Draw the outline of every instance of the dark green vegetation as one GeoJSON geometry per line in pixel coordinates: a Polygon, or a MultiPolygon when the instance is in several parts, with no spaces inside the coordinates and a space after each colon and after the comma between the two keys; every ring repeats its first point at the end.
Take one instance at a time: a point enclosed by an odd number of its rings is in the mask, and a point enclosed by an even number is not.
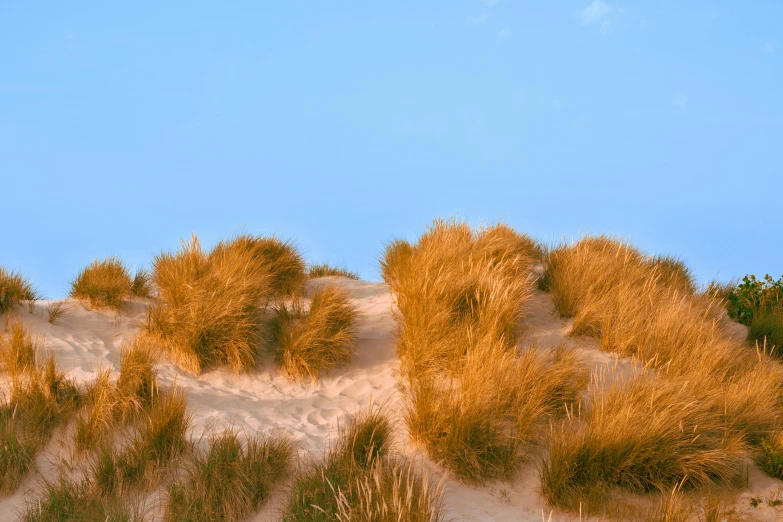
{"type": "Polygon", "coordinates": [[[763,347],[777,357],[783,357],[783,277],[775,281],[770,275],[766,275],[762,280],[757,279],[752,275],[743,276],[742,282],[729,292],[727,296],[727,307],[730,317],[749,327],[748,340],[763,347]]]}

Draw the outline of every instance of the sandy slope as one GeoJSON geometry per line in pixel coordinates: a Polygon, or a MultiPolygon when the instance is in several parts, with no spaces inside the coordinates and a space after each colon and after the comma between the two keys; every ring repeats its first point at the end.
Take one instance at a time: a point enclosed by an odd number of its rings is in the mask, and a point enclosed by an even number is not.
{"type": "MultiPolygon", "coordinates": [[[[357,354],[351,364],[334,371],[317,382],[291,383],[269,363],[254,375],[235,375],[223,370],[213,371],[197,376],[182,371],[167,362],[159,365],[159,379],[165,386],[175,383],[187,392],[190,406],[194,413],[194,437],[199,437],[210,424],[233,425],[239,428],[262,431],[282,430],[298,440],[303,453],[321,454],[336,433],[337,422],[375,402],[384,404],[398,428],[397,451],[417,460],[435,480],[444,480],[444,503],[452,520],[538,521],[550,515],[538,493],[538,480],[533,464],[524,465],[513,481],[491,483],[481,487],[468,487],[448,478],[423,454],[406,443],[405,428],[398,415],[400,407],[395,374],[398,365],[394,348],[395,325],[391,313],[393,302],[386,285],[338,278],[322,278],[339,282],[349,290],[361,313],[357,354]]],[[[79,379],[90,379],[98,368],[109,366],[117,368],[121,343],[133,336],[144,316],[145,303],[137,300],[122,317],[109,312],[91,312],[76,302],[69,302],[69,313],[52,326],[46,322],[45,302],[39,302],[35,316],[21,312],[20,317],[45,339],[45,346],[56,354],[58,364],[79,379]]],[[[547,350],[563,342],[575,347],[592,366],[616,367],[621,374],[634,370],[631,362],[600,351],[592,340],[566,338],[571,324],[558,318],[548,295],[536,292],[529,307],[525,342],[547,350]]],[[[750,490],[739,497],[736,508],[749,520],[783,520],[783,511],[778,512],[762,503],[757,509],[750,506],[749,497],[773,498],[783,490],[783,483],[769,479],[752,466],[749,473],[750,490]]],[[[16,494],[0,501],[0,522],[14,520],[16,510],[24,504],[24,495],[40,482],[41,476],[54,477],[62,446],[56,439],[37,460],[40,473],[29,476],[16,494]]],[[[281,488],[253,521],[276,520],[286,493],[281,488]]],[[[551,520],[574,520],[572,516],[555,514],[551,520]]]]}

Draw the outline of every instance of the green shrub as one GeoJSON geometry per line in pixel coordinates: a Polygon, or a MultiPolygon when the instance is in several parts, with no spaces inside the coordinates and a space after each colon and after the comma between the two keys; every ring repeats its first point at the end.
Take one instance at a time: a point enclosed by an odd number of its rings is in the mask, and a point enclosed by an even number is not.
{"type": "Polygon", "coordinates": [[[308,274],[310,278],[314,278],[330,276],[335,276],[344,277],[356,280],[360,279],[359,278],[358,274],[341,267],[336,267],[326,264],[318,264],[310,266],[308,274]]]}
{"type": "Polygon", "coordinates": [[[317,288],[311,299],[309,309],[306,311],[302,299],[295,299],[291,305],[280,304],[276,309],[276,314],[269,327],[270,345],[275,355],[276,361],[287,375],[293,378],[309,377],[314,380],[322,373],[340,364],[349,362],[355,350],[355,335],[357,312],[347,293],[335,286],[330,285],[317,288]]]}
{"type": "Polygon", "coordinates": [[[28,280],[18,272],[9,271],[0,266],[0,314],[7,313],[13,306],[27,301],[31,302],[39,299],[39,295],[28,280]]]}
{"type": "Polygon", "coordinates": [[[78,274],[76,278],[71,284],[70,297],[78,299],[86,303],[93,308],[111,308],[117,310],[122,309],[123,301],[130,295],[133,283],[129,271],[119,259],[112,257],[102,261],[96,260],[78,274]]]}
{"type": "Polygon", "coordinates": [[[756,279],[754,275],[747,275],[728,297],[728,310],[730,317],[745,325],[750,325],[754,317],[759,314],[773,313],[783,315],[783,276],[776,281],[768,274],[761,280],[756,279]]]}

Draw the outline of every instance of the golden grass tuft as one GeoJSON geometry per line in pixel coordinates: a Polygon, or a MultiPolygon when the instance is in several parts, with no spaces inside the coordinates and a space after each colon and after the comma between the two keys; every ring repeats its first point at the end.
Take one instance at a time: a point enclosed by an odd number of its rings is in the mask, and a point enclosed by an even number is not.
{"type": "Polygon", "coordinates": [[[42,360],[35,342],[25,328],[12,326],[12,332],[5,335],[1,342],[2,348],[3,371],[10,382],[10,395],[0,406],[0,495],[6,495],[16,490],[24,476],[33,464],[35,456],[51,438],[53,430],[72,414],[79,405],[80,396],[74,384],[57,371],[53,355],[42,360]]]}
{"type": "Polygon", "coordinates": [[[10,271],[0,266],[0,315],[9,311],[16,305],[26,302],[31,303],[40,298],[37,292],[27,278],[18,272],[10,271]]]}
{"type": "Polygon", "coordinates": [[[149,308],[145,329],[148,334],[159,341],[180,366],[195,373],[200,373],[207,367],[226,366],[237,372],[250,370],[255,367],[261,336],[261,322],[258,308],[272,291],[272,276],[266,263],[259,261],[256,244],[244,235],[232,242],[222,243],[208,254],[202,248],[194,235],[190,242],[183,242],[179,252],[159,254],[154,261],[152,278],[157,294],[157,301],[149,308]]]}
{"type": "Polygon", "coordinates": [[[444,519],[441,503],[441,487],[431,485],[427,476],[417,471],[412,464],[401,459],[390,457],[390,425],[378,408],[372,408],[367,412],[357,415],[346,425],[340,426],[338,439],[321,462],[314,463],[297,476],[283,515],[285,521],[372,521],[386,522],[399,521],[437,522],[444,519]]]}
{"type": "Polygon", "coordinates": [[[355,349],[355,333],[358,314],[347,293],[335,285],[327,285],[316,289],[310,300],[309,309],[305,309],[304,301],[296,298],[291,305],[281,304],[276,307],[275,315],[269,326],[270,346],[280,367],[291,378],[310,378],[314,380],[323,372],[350,361],[355,349]]]}
{"type": "Polygon", "coordinates": [[[131,294],[137,297],[146,298],[152,297],[153,293],[152,280],[151,274],[145,269],[137,269],[131,284],[131,294]]]}
{"type": "Polygon", "coordinates": [[[68,309],[65,301],[55,301],[47,305],[47,320],[50,324],[54,325],[58,319],[68,314],[68,309]]]}
{"type": "Polygon", "coordinates": [[[211,438],[208,449],[197,453],[179,478],[168,487],[164,520],[182,522],[208,520],[218,522],[232,522],[242,520],[257,510],[269,497],[272,487],[290,472],[295,447],[290,439],[280,436],[261,437],[256,435],[250,436],[243,446],[236,432],[228,430],[211,438]]]}
{"type": "Polygon", "coordinates": [[[681,378],[662,378],[653,374],[642,374],[629,381],[606,381],[602,375],[593,380],[590,391],[590,399],[582,404],[580,410],[562,422],[553,424],[546,440],[546,457],[541,464],[540,475],[543,493],[551,505],[576,510],[581,506],[589,512],[598,508],[614,488],[640,493],[666,490],[677,485],[706,486],[716,482],[729,484],[741,478],[748,446],[741,433],[726,432],[726,414],[721,399],[697,383],[681,378]]]}
{"type": "Polygon", "coordinates": [[[283,241],[274,237],[260,237],[247,234],[242,234],[230,240],[220,242],[213,251],[213,256],[232,251],[236,254],[249,257],[250,262],[265,270],[270,276],[268,286],[272,293],[282,295],[292,295],[300,292],[307,279],[306,266],[301,255],[290,241],[283,241]]]}
{"type": "Polygon", "coordinates": [[[96,260],[80,272],[71,284],[70,297],[78,299],[86,303],[92,308],[109,308],[118,310],[122,308],[124,300],[130,295],[133,282],[126,266],[116,256],[103,260],[96,260]]]}
{"type": "Polygon", "coordinates": [[[337,267],[327,264],[317,264],[309,266],[308,275],[311,278],[316,278],[330,276],[336,276],[349,278],[355,280],[359,280],[358,274],[350,271],[342,267],[337,267]]]}

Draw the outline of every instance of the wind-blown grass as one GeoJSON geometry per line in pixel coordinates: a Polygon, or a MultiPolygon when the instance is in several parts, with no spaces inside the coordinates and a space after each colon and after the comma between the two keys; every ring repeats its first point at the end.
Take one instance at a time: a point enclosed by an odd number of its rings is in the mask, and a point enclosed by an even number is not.
{"type": "Polygon", "coordinates": [[[727,433],[725,414],[721,400],[709,390],[682,378],[661,378],[652,374],[643,374],[629,381],[604,382],[601,378],[595,380],[590,390],[590,400],[582,404],[580,411],[561,423],[554,424],[546,439],[546,456],[541,467],[542,490],[551,505],[575,510],[581,507],[589,512],[600,506],[608,492],[617,487],[638,493],[660,491],[679,485],[705,486],[717,481],[728,484],[741,478],[748,445],[740,433],[727,433]]]}
{"type": "Polygon", "coordinates": [[[400,326],[396,347],[402,363],[402,387],[406,401],[405,419],[413,440],[464,482],[475,483],[498,477],[509,477],[522,459],[529,455],[530,445],[546,420],[562,411],[564,403],[575,400],[585,380],[585,371],[571,354],[546,357],[534,350],[517,354],[524,306],[532,291],[531,267],[542,252],[540,246],[531,239],[502,224],[474,230],[463,222],[436,220],[415,245],[398,240],[389,244],[381,263],[381,273],[395,295],[398,311],[395,316],[400,326]]]}
{"type": "Polygon", "coordinates": [[[551,293],[560,315],[573,318],[572,335],[587,335],[596,339],[601,349],[637,358],[654,373],[622,388],[592,389],[592,404],[601,404],[600,414],[583,405],[583,414],[553,430],[548,439],[549,461],[541,468],[545,495],[551,504],[574,508],[582,501],[595,506],[600,488],[619,488],[648,491],[681,481],[702,486],[711,480],[728,481],[736,474],[741,457],[748,448],[773,434],[781,421],[783,369],[763,353],[755,353],[733,339],[723,325],[722,300],[707,293],[697,294],[688,282],[686,266],[652,259],[622,241],[602,236],[584,238],[574,244],[557,246],[547,255],[544,285],[551,293]]]}
{"type": "Polygon", "coordinates": [[[53,430],[72,414],[78,406],[80,398],[77,388],[56,369],[53,356],[42,358],[35,340],[20,323],[14,323],[7,332],[0,335],[0,357],[4,374],[10,381],[10,392],[8,397],[0,406],[0,495],[7,495],[15,490],[34,462],[35,456],[51,438],[53,430]]]}
{"type": "Polygon", "coordinates": [[[0,266],[0,314],[4,314],[10,310],[16,305],[26,302],[32,302],[39,299],[39,295],[30,282],[23,275],[18,272],[10,271],[0,266]]]}
{"type": "Polygon", "coordinates": [[[341,364],[349,362],[355,350],[355,335],[357,316],[357,309],[351,302],[349,295],[335,286],[329,285],[316,289],[310,301],[309,309],[305,309],[304,301],[296,298],[291,305],[279,304],[275,311],[275,315],[269,327],[270,346],[275,355],[276,361],[287,375],[292,378],[308,377],[314,380],[323,372],[341,364]]]}
{"type": "Polygon", "coordinates": [[[430,484],[428,477],[417,471],[412,464],[389,456],[390,442],[390,424],[377,408],[359,415],[340,428],[338,439],[321,462],[314,463],[296,477],[283,517],[285,521],[371,521],[386,522],[398,521],[435,522],[444,520],[441,504],[441,488],[430,484]]]}
{"type": "Polygon", "coordinates": [[[122,308],[124,300],[130,295],[133,282],[126,266],[116,256],[101,261],[96,259],[89,266],[82,270],[72,282],[69,296],[81,300],[93,308],[109,308],[117,310],[122,308]]]}
{"type": "Polygon", "coordinates": [[[229,430],[212,437],[208,449],[197,453],[178,480],[168,486],[164,520],[181,522],[194,521],[234,522],[244,519],[259,508],[268,498],[272,487],[290,472],[295,445],[288,438],[277,436],[262,437],[253,435],[243,445],[236,432],[229,430]]]}
{"type": "Polygon", "coordinates": [[[226,366],[237,372],[250,370],[255,367],[261,339],[261,323],[258,308],[271,292],[271,276],[267,266],[254,257],[253,243],[241,237],[233,243],[221,243],[210,253],[204,252],[195,236],[188,243],[184,242],[178,252],[161,254],[154,259],[152,279],[157,293],[157,301],[148,310],[145,331],[161,343],[172,358],[184,368],[197,374],[212,366],[226,366]]]}

